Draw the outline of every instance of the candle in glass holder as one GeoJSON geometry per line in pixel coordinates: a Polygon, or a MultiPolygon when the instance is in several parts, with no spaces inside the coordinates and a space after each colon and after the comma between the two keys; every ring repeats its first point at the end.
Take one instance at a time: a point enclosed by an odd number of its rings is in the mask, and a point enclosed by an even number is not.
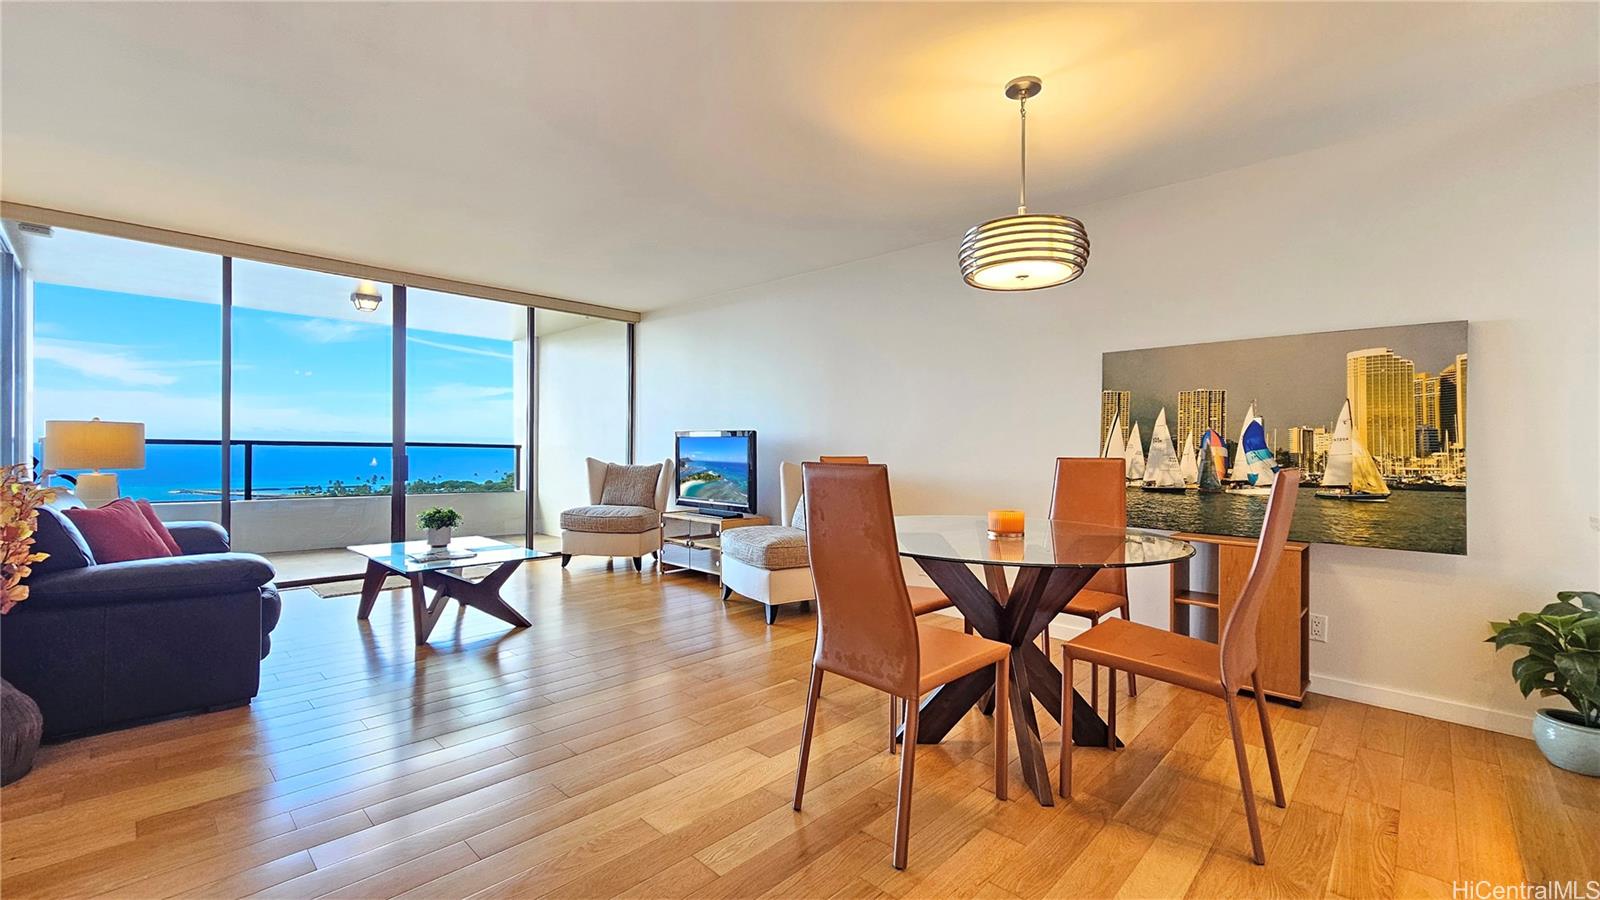
{"type": "Polygon", "coordinates": [[[1014,538],[1023,536],[1025,516],[1023,510],[1005,509],[989,511],[987,515],[988,529],[989,536],[993,538],[1014,538]]]}

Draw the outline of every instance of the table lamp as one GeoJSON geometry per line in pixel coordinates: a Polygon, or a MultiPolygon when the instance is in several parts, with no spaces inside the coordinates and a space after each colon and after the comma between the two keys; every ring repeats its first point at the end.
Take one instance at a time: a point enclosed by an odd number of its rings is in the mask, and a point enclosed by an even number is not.
{"type": "Polygon", "coordinates": [[[96,418],[89,421],[53,420],[45,422],[44,466],[57,471],[88,469],[92,471],[77,476],[76,496],[88,507],[97,508],[117,499],[120,493],[116,474],[102,473],[100,469],[137,469],[145,467],[145,427],[143,423],[101,421],[96,418]]]}

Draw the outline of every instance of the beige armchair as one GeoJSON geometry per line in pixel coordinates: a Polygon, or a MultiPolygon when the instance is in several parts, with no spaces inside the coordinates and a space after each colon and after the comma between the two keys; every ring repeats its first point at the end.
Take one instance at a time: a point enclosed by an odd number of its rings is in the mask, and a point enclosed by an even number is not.
{"type": "Polygon", "coordinates": [[[623,465],[587,458],[590,505],[564,510],[560,516],[563,567],[576,555],[631,558],[636,570],[642,570],[642,557],[648,553],[659,559],[662,534],[661,513],[666,509],[672,474],[672,460],[637,466],[623,465]]]}

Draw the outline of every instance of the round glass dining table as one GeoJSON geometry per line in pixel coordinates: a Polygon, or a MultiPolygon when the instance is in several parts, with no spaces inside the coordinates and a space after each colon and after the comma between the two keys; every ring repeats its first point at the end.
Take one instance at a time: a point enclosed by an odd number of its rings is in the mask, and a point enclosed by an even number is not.
{"type": "MultiPolygon", "coordinates": [[[[1078,592],[1102,569],[1163,565],[1187,559],[1196,552],[1191,544],[1153,532],[1055,520],[1030,523],[1021,537],[993,538],[988,533],[986,516],[896,516],[895,523],[900,555],[915,560],[981,636],[1011,645],[1009,705],[1024,779],[1042,805],[1053,806],[1053,796],[1032,699],[1036,698],[1052,716],[1060,716],[1061,671],[1034,642],[1078,592]],[[973,566],[982,567],[983,581],[971,570],[973,566]],[[1007,569],[1017,570],[1008,580],[1007,569]]],[[[933,691],[919,705],[918,743],[939,743],[969,710],[984,700],[994,688],[994,669],[986,667],[933,691]]],[[[1094,708],[1074,690],[1071,732],[1078,744],[1107,746],[1107,725],[1094,708]]]]}

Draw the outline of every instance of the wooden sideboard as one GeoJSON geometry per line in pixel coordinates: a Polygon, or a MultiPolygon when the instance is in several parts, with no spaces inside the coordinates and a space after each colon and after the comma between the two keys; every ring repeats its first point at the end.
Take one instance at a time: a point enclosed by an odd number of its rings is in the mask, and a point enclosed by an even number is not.
{"type": "MultiPolygon", "coordinates": [[[[1303,701],[1309,682],[1309,544],[1291,541],[1287,543],[1261,613],[1259,625],[1259,676],[1264,694],[1270,697],[1298,704],[1303,701]]],[[[1171,566],[1170,613],[1172,631],[1215,641],[1220,623],[1226,622],[1250,572],[1258,542],[1254,539],[1178,532],[1174,537],[1196,545],[1197,556],[1171,566]]]]}

